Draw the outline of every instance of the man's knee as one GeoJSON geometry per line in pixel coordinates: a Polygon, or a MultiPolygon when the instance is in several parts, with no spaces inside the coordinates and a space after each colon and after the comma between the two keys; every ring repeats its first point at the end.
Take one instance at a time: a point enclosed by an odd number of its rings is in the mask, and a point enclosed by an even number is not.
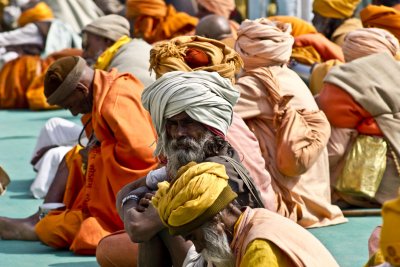
{"type": "Polygon", "coordinates": [[[128,235],[124,231],[120,231],[103,238],[99,243],[96,250],[96,259],[100,266],[105,267],[116,267],[114,266],[123,267],[133,267],[137,266],[138,244],[132,243],[128,235]]]}

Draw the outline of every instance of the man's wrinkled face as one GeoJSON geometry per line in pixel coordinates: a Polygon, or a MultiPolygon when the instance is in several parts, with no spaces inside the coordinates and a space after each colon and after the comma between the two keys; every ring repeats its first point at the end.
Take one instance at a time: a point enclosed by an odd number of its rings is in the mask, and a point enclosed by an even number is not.
{"type": "Polygon", "coordinates": [[[110,45],[108,40],[104,38],[87,32],[83,32],[82,39],[82,46],[83,52],[82,56],[86,61],[89,66],[93,66],[97,61],[98,58],[109,46],[110,45]]]}
{"type": "Polygon", "coordinates": [[[91,112],[91,106],[90,104],[88,90],[85,85],[79,83],[74,91],[60,103],[58,105],[65,109],[67,109],[71,112],[73,116],[77,116],[79,114],[83,114],[91,112]]]}
{"type": "Polygon", "coordinates": [[[204,125],[194,120],[184,112],[183,112],[166,120],[166,130],[167,138],[165,146],[165,156],[167,157],[168,161],[167,167],[169,175],[172,179],[174,178],[178,169],[183,166],[192,161],[199,162],[203,161],[205,157],[204,148],[205,143],[213,137],[212,133],[206,129],[204,125]]]}

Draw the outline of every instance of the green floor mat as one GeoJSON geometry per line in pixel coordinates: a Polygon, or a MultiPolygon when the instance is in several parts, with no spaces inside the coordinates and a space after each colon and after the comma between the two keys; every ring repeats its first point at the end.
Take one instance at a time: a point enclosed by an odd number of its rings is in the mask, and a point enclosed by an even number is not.
{"type": "MultiPolygon", "coordinates": [[[[60,111],[33,112],[25,111],[0,111],[0,165],[8,172],[12,181],[5,195],[0,196],[0,216],[5,216],[21,218],[28,216],[37,210],[42,201],[33,199],[30,193],[29,188],[35,175],[29,162],[39,130],[50,117],[60,117],[70,119],[79,122],[77,118],[72,117],[68,111],[60,111]]],[[[368,259],[367,243],[369,236],[374,228],[381,223],[381,217],[355,217],[349,218],[349,223],[328,227],[314,229],[310,230],[331,252],[342,267],[361,267],[368,259]]],[[[77,256],[68,251],[57,251],[38,242],[6,241],[0,239],[0,267],[7,266],[23,267],[28,266],[84,266],[98,266],[94,257],[87,257],[77,256]]],[[[320,267],[325,266],[322,261],[320,267]]]]}

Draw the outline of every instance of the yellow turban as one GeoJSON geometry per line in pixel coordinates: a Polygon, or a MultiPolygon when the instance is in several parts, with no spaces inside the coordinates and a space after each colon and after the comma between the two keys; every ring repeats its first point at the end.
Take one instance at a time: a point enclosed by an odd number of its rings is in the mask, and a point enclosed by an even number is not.
{"type": "Polygon", "coordinates": [[[197,36],[182,36],[158,44],[150,51],[150,68],[155,71],[157,78],[168,72],[177,70],[186,72],[202,70],[212,72],[218,72],[221,77],[230,79],[234,83],[235,74],[238,73],[243,65],[243,63],[239,55],[232,49],[220,41],[197,36]]]}
{"type": "Polygon", "coordinates": [[[328,18],[343,19],[352,17],[353,14],[358,5],[361,0],[314,0],[313,5],[313,11],[323,16],[328,18]]]}
{"type": "Polygon", "coordinates": [[[400,197],[396,198],[398,199],[388,201],[384,203],[382,210],[383,225],[381,233],[380,248],[382,253],[386,261],[392,265],[396,267],[400,266],[400,262],[398,260],[400,256],[400,201],[400,197]]]}
{"type": "Polygon", "coordinates": [[[187,234],[199,227],[209,220],[222,210],[238,196],[228,184],[228,177],[226,173],[225,166],[217,163],[207,162],[198,164],[191,162],[179,170],[176,181],[171,185],[166,181],[158,184],[159,188],[152,200],[152,204],[156,208],[163,223],[168,227],[171,234],[187,234]]]}
{"type": "Polygon", "coordinates": [[[33,7],[23,12],[22,13],[18,20],[18,26],[21,27],[25,26],[26,24],[38,21],[47,20],[54,18],[52,11],[49,6],[45,3],[44,2],[40,2],[33,7]]]}
{"type": "Polygon", "coordinates": [[[167,7],[166,3],[162,0],[149,0],[145,1],[141,0],[127,0],[126,3],[126,17],[129,18],[133,18],[142,15],[144,15],[156,17],[162,17],[166,16],[167,12],[167,7]]]}
{"type": "Polygon", "coordinates": [[[327,61],[323,63],[317,64],[313,67],[312,72],[310,76],[309,86],[312,93],[314,95],[318,94],[322,89],[323,87],[323,81],[326,76],[331,68],[335,66],[343,64],[344,63],[336,59],[332,59],[327,61]]]}

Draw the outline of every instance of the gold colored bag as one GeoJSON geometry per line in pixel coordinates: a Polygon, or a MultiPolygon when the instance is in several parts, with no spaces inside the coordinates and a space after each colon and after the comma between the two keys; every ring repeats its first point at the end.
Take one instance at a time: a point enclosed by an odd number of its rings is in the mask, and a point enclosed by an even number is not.
{"type": "Polygon", "coordinates": [[[381,182],[386,166],[386,162],[387,144],[383,138],[364,135],[358,135],[352,147],[346,157],[346,162],[341,174],[338,178],[335,188],[340,192],[355,196],[368,197],[373,198],[375,195],[381,182]]]}

